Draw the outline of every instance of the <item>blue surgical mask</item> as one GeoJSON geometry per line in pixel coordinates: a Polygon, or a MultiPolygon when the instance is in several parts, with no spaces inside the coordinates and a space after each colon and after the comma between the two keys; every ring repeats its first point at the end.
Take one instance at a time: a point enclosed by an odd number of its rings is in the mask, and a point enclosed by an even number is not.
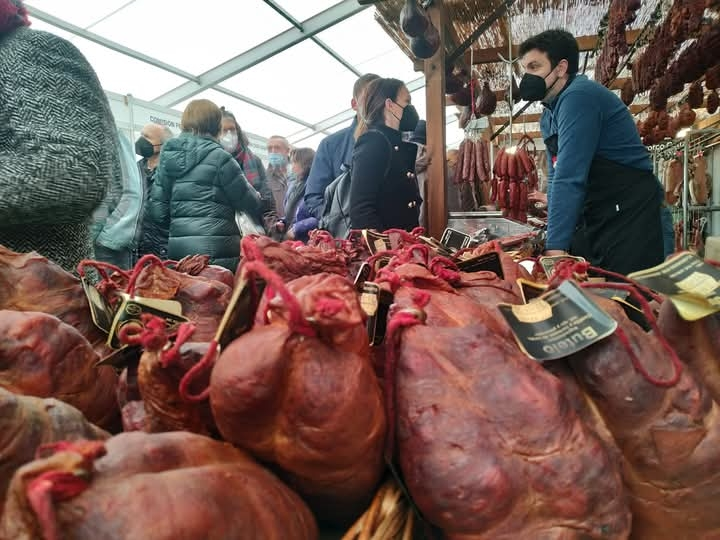
{"type": "Polygon", "coordinates": [[[287,158],[285,155],[277,153],[270,153],[268,156],[268,161],[270,166],[276,167],[280,167],[287,166],[287,158]]]}

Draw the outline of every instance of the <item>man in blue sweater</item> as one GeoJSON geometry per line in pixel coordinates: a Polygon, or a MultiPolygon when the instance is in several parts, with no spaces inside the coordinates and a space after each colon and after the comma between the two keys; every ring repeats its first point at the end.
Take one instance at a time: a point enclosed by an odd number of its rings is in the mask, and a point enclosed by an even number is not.
{"type": "Polygon", "coordinates": [[[663,241],[661,223],[662,192],[653,173],[649,153],[642,143],[629,110],[612,91],[578,73],[579,51],[576,40],[570,33],[560,30],[550,30],[529,38],[520,47],[521,62],[525,72],[520,87],[522,99],[529,101],[542,101],[545,108],[541,118],[541,129],[548,153],[548,223],[545,255],[561,255],[567,253],[584,257],[594,265],[624,274],[651,267],[663,261],[663,241]]]}
{"type": "MultiPolygon", "coordinates": [[[[341,174],[343,165],[350,166],[355,142],[354,135],[357,125],[357,117],[355,117],[351,125],[327,137],[319,145],[306,184],[306,191],[304,199],[306,210],[313,216],[319,220],[322,216],[325,204],[324,197],[325,190],[330,183],[341,174]]],[[[353,97],[351,101],[352,109],[356,111],[362,94],[370,82],[380,77],[374,74],[364,74],[356,81],[353,88],[353,97]]]]}

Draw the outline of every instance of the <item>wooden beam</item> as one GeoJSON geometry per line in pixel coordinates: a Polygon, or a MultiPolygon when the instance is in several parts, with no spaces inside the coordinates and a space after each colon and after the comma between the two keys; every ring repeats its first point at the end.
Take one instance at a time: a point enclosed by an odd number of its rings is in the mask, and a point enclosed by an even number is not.
{"type": "MultiPolygon", "coordinates": [[[[427,172],[425,209],[426,223],[421,225],[426,226],[430,236],[440,239],[447,224],[447,211],[446,190],[447,178],[445,148],[446,142],[445,93],[445,52],[443,46],[433,57],[425,61],[426,93],[427,149],[430,161],[427,172]]],[[[427,11],[433,24],[440,33],[440,42],[445,43],[445,34],[448,23],[446,9],[444,0],[435,0],[427,11]]]]}
{"type": "MultiPolygon", "coordinates": [[[[478,64],[495,63],[500,61],[498,55],[500,53],[503,57],[507,57],[508,51],[508,47],[506,43],[504,46],[479,50],[474,50],[473,57],[474,64],[478,64]]],[[[576,38],[580,52],[594,50],[598,40],[598,35],[590,35],[586,36],[581,36],[576,38]]],[[[640,34],[641,30],[629,30],[625,33],[628,45],[632,45],[640,34]]],[[[519,44],[513,44],[513,56],[518,56],[519,44]]],[[[470,59],[471,55],[469,49],[465,54],[466,63],[470,63],[470,59]]]]}
{"type": "Polygon", "coordinates": [[[695,124],[696,129],[703,129],[715,126],[716,124],[720,123],[720,112],[719,114],[715,114],[704,119],[695,124]]]}

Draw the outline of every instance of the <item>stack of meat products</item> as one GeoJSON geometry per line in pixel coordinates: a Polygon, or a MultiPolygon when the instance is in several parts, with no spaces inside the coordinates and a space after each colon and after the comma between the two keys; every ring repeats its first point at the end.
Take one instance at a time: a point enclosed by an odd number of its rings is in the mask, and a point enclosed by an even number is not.
{"type": "Polygon", "coordinates": [[[527,222],[528,194],[538,188],[537,170],[534,161],[525,148],[518,146],[513,153],[501,147],[495,159],[493,171],[491,200],[496,203],[502,211],[504,216],[523,222],[527,222]]]}
{"type": "Polygon", "coordinates": [[[646,332],[628,319],[620,304],[596,296],[595,301],[616,320],[625,337],[616,334],[572,356],[568,360],[589,397],[607,425],[623,455],[623,476],[631,496],[634,539],[668,540],[714,538],[720,535],[720,516],[717,505],[720,495],[720,410],[705,385],[688,370],[682,370],[676,384],[668,386],[681,368],[673,363],[673,355],[655,335],[646,332]],[[643,375],[633,365],[639,363],[649,374],[643,375]],[[628,348],[633,349],[634,360],[628,348]]]}
{"type": "Polygon", "coordinates": [[[383,473],[382,449],[386,428],[380,388],[371,363],[365,320],[355,289],[348,280],[340,276],[326,273],[303,277],[283,284],[279,277],[258,263],[247,263],[243,270],[248,279],[258,271],[268,282],[265,299],[259,310],[259,320],[254,328],[234,341],[222,352],[212,372],[210,384],[210,403],[217,426],[224,439],[244,449],[277,468],[281,476],[305,498],[321,520],[348,524],[360,515],[370,501],[383,473]]]}
{"type": "MultiPolygon", "coordinates": [[[[705,8],[704,0],[675,0],[665,20],[655,28],[655,32],[643,54],[632,63],[632,77],[634,88],[638,93],[647,91],[657,79],[664,77],[672,77],[669,72],[675,68],[695,70],[699,66],[685,66],[686,58],[680,64],[680,59],[672,65],[671,70],[667,69],[668,61],[674,57],[673,53],[676,47],[700,29],[705,8]]],[[[717,58],[717,49],[705,51],[702,56],[710,61],[709,67],[715,63],[714,58],[717,58]]],[[[697,79],[699,75],[681,82],[691,82],[697,79]]],[[[701,68],[700,74],[707,68],[701,68]]],[[[675,85],[665,86],[668,88],[675,85]]]]}
{"type": "MultiPolygon", "coordinates": [[[[465,139],[460,145],[458,159],[453,179],[453,183],[460,188],[466,199],[469,193],[472,200],[472,209],[477,210],[482,206],[490,203],[490,196],[491,168],[489,152],[489,143],[484,140],[465,139]],[[462,189],[465,185],[468,189],[462,189]]],[[[461,202],[461,207],[466,208],[469,204],[461,202]]]]}
{"type": "Polygon", "coordinates": [[[316,540],[319,534],[312,515],[298,496],[244,453],[227,444],[189,433],[175,432],[151,435],[138,433],[121,434],[105,442],[81,442],[60,444],[43,452],[41,458],[20,468],[12,480],[0,528],[0,538],[19,540],[57,540],[64,538],[79,540],[111,539],[116,540],[197,540],[273,539],[316,540]]]}
{"type": "Polygon", "coordinates": [[[606,85],[615,77],[620,58],[627,54],[628,48],[625,32],[626,26],[635,20],[635,13],[641,6],[640,0],[612,0],[609,10],[607,34],[596,63],[595,74],[595,80],[601,84],[606,85]]]}
{"type": "Polygon", "coordinates": [[[119,422],[119,412],[115,397],[115,388],[117,384],[117,376],[111,367],[96,367],[99,358],[89,343],[78,330],[53,316],[40,312],[0,310],[0,387],[18,394],[40,397],[55,397],[77,408],[92,422],[109,429],[117,426],[119,422]]]}
{"type": "Polygon", "coordinates": [[[708,199],[707,164],[703,155],[699,153],[693,160],[693,172],[690,184],[690,192],[692,203],[695,205],[707,205],[708,199]]]}
{"type": "MultiPolygon", "coordinates": [[[[664,108],[667,98],[681,91],[685,83],[692,83],[701,77],[709,69],[717,65],[720,54],[720,23],[715,22],[710,28],[705,31],[681,53],[670,67],[659,73],[651,88],[651,102],[656,110],[664,108]]],[[[692,0],[690,4],[695,5],[699,0],[692,0]]],[[[699,105],[695,103],[696,107],[703,106],[701,101],[699,105]]],[[[702,8],[700,12],[702,18],[702,8]]]]}
{"type": "Polygon", "coordinates": [[[12,476],[19,467],[34,459],[36,449],[41,445],[60,441],[85,440],[105,440],[109,435],[88,422],[80,411],[65,403],[52,398],[48,399],[16,395],[6,390],[0,389],[0,516],[2,515],[6,492],[12,476]]]}
{"type": "Polygon", "coordinates": [[[631,521],[619,469],[599,438],[581,420],[567,400],[560,381],[522,353],[509,336],[509,329],[492,303],[464,302],[452,290],[441,286],[421,268],[408,264],[394,270],[402,282],[394,297],[398,307],[389,327],[415,324],[393,333],[389,345],[396,363],[393,371],[390,410],[396,414],[397,457],[410,493],[424,517],[450,540],[583,537],[588,538],[628,538],[631,521]],[[426,295],[422,308],[416,302],[426,295]]]}
{"type": "MultiPolygon", "coordinates": [[[[366,508],[384,473],[383,452],[398,463],[411,495],[425,518],[451,540],[569,537],[653,540],[712,538],[719,534],[720,444],[720,316],[689,323],[679,318],[670,301],[660,307],[660,329],[688,366],[681,372],[656,332],[644,333],[613,301],[595,299],[619,324],[622,331],[565,360],[543,367],[520,352],[497,303],[521,304],[516,279],[529,274],[501,252],[504,280],[491,272],[462,273],[451,262],[402,240],[386,268],[373,279],[394,293],[381,381],[373,371],[362,310],[354,286],[341,272],[310,275],[313,264],[296,258],[296,245],[260,242],[259,249],[247,254],[241,270],[249,280],[262,279],[268,284],[252,329],[225,347],[213,366],[213,339],[222,310],[209,304],[227,301],[229,277],[209,267],[202,258],[187,259],[170,268],[150,263],[133,277],[135,291],[149,296],[180,299],[197,327],[183,326],[174,337],[163,326],[145,346],[135,379],[109,380],[94,367],[99,357],[80,330],[84,319],[77,296],[87,305],[78,282],[40,257],[0,252],[0,303],[10,297],[0,320],[0,385],[19,393],[58,397],[77,406],[89,418],[104,425],[117,416],[116,386],[124,408],[126,428],[166,433],[120,435],[103,444],[79,439],[104,439],[108,436],[66,403],[0,392],[0,489],[15,475],[0,526],[0,538],[261,538],[317,538],[317,530],[307,504],[321,520],[348,523],[366,508]],[[237,449],[189,431],[220,437],[253,455],[277,473],[286,485],[237,449]],[[42,312],[42,295],[28,288],[29,302],[19,292],[33,282],[50,300],[47,314],[42,312]],[[38,445],[65,439],[72,441],[40,452],[40,460],[29,462],[38,445]],[[266,257],[283,275],[272,273],[260,260],[266,257]],[[207,368],[186,379],[199,363],[207,368]]],[[[348,252],[317,241],[311,253],[349,268],[348,252]]],[[[127,290],[129,276],[115,275],[114,289],[127,290]]],[[[500,247],[490,243],[472,252],[478,256],[500,247]]]]}

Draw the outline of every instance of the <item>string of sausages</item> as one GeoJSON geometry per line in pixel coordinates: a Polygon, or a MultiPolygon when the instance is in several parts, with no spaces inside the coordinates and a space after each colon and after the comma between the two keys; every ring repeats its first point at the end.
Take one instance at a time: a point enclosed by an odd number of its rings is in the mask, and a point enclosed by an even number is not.
{"type": "Polygon", "coordinates": [[[538,188],[538,178],[536,166],[534,160],[523,146],[519,146],[512,150],[508,150],[504,148],[500,148],[494,162],[492,184],[491,201],[496,202],[504,217],[508,217],[523,222],[527,222],[528,194],[538,188]]]}

